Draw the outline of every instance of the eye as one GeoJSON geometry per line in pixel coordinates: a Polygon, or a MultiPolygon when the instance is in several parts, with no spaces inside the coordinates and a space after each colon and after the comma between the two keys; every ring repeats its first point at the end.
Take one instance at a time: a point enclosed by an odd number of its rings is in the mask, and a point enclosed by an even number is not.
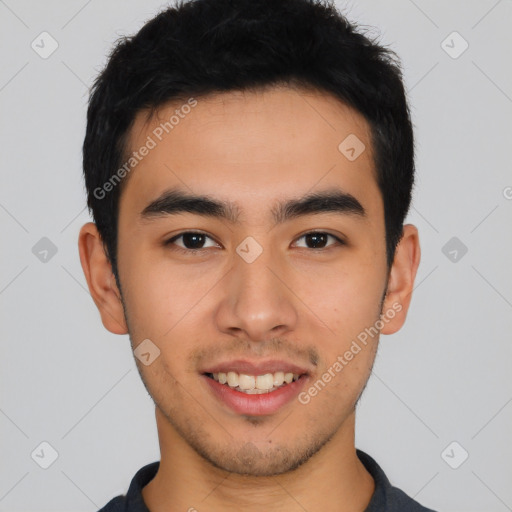
{"type": "MultiPolygon", "coordinates": [[[[171,246],[176,250],[189,253],[194,252],[198,252],[209,247],[220,246],[209,236],[203,232],[188,231],[178,234],[164,242],[165,246],[171,246]],[[207,239],[211,240],[212,245],[204,245],[207,239]],[[176,242],[182,238],[181,244],[176,242]]],[[[304,239],[306,244],[305,248],[320,250],[328,248],[333,245],[345,245],[344,241],[336,236],[325,232],[317,231],[312,231],[301,236],[297,240],[304,239]],[[329,238],[333,239],[335,244],[326,245],[329,238]],[[307,246],[312,244],[312,248],[307,246]]]]}
{"type": "Polygon", "coordinates": [[[297,240],[305,239],[306,244],[310,244],[314,246],[305,248],[320,249],[324,249],[326,244],[329,237],[335,241],[335,243],[330,245],[344,245],[344,241],[334,235],[324,232],[318,231],[314,231],[305,234],[298,238],[297,240]]]}
{"type": "MultiPolygon", "coordinates": [[[[194,251],[198,251],[202,249],[208,248],[210,246],[204,246],[206,238],[213,241],[214,240],[203,232],[196,232],[190,231],[181,233],[164,242],[164,246],[172,245],[176,245],[177,250],[181,250],[187,252],[194,251]],[[176,243],[178,239],[182,239],[182,245],[176,243]]],[[[214,242],[213,246],[218,245],[214,242]]]]}

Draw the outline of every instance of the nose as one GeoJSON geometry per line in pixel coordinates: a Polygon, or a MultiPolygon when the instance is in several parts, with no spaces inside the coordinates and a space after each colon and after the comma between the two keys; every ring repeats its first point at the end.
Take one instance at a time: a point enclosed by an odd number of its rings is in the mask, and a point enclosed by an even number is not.
{"type": "Polygon", "coordinates": [[[234,259],[233,269],[225,276],[226,282],[223,295],[216,311],[216,322],[220,331],[254,341],[263,341],[278,336],[295,329],[298,320],[297,299],[293,293],[293,284],[291,280],[291,273],[285,269],[283,265],[279,265],[271,250],[265,249],[257,259],[249,263],[237,255],[234,259]]]}

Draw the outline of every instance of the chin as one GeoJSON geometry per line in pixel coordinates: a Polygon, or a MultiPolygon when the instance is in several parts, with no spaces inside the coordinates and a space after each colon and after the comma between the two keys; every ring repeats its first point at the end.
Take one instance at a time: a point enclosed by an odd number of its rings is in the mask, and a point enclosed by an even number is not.
{"type": "Polygon", "coordinates": [[[275,476],[293,471],[309,460],[315,454],[328,442],[329,438],[323,439],[303,439],[302,442],[297,441],[294,445],[283,446],[269,440],[256,443],[251,442],[241,443],[236,443],[239,447],[231,445],[223,450],[218,448],[203,446],[193,446],[196,452],[204,459],[216,468],[243,476],[255,476],[268,477],[275,476]]]}

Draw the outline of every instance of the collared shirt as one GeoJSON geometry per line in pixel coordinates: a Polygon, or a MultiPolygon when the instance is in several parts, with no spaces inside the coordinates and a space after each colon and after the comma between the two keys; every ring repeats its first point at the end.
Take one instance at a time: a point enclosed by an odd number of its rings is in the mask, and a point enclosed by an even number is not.
{"type": "MultiPolygon", "coordinates": [[[[370,502],[364,512],[436,512],[430,509],[425,508],[402,491],[392,485],[381,468],[373,458],[361,450],[356,449],[357,455],[374,480],[375,484],[375,489],[370,502]]],[[[143,499],[141,489],[153,479],[157,472],[160,462],[156,461],[145,466],[138,470],[132,480],[126,495],[119,495],[107,503],[99,512],[150,512],[143,499]]]]}

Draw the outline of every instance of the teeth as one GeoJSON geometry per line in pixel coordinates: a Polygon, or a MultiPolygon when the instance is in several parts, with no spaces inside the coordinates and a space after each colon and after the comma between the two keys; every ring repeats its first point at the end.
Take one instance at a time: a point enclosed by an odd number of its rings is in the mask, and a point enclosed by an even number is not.
{"type": "Polygon", "coordinates": [[[243,374],[239,374],[238,381],[238,385],[241,390],[251,390],[255,388],[255,378],[256,377],[243,374]]]}
{"type": "Polygon", "coordinates": [[[214,380],[222,384],[226,384],[231,388],[250,394],[258,394],[270,392],[275,390],[282,386],[298,380],[299,375],[290,372],[286,373],[281,371],[255,376],[244,374],[239,374],[230,370],[228,373],[222,372],[212,374],[214,380]]]}
{"type": "Polygon", "coordinates": [[[265,390],[259,389],[253,388],[255,389],[247,390],[243,390],[244,393],[249,394],[265,394],[270,392],[274,390],[275,389],[267,389],[265,390]]]}
{"type": "Polygon", "coordinates": [[[233,372],[228,372],[227,375],[227,384],[231,387],[237,387],[239,383],[239,377],[237,373],[233,372]]]}
{"type": "Polygon", "coordinates": [[[267,390],[272,388],[274,384],[274,378],[273,374],[269,373],[261,376],[257,376],[256,378],[255,387],[260,390],[267,390]]]}
{"type": "Polygon", "coordinates": [[[284,372],[278,371],[280,372],[276,372],[273,376],[274,380],[273,384],[277,387],[281,386],[284,382],[284,372]]]}

